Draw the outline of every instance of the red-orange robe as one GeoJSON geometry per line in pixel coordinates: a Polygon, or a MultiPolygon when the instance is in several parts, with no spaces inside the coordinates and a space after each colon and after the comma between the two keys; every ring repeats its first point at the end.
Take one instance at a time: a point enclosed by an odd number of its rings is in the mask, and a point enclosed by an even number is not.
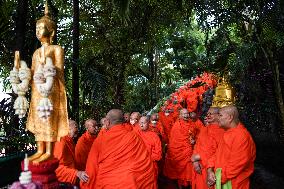
{"type": "Polygon", "coordinates": [[[254,169],[254,163],[256,156],[256,149],[255,144],[250,134],[241,122],[234,128],[232,128],[224,132],[224,134],[220,142],[216,152],[214,156],[208,160],[208,167],[214,167],[215,169],[220,168],[222,169],[222,181],[221,179],[222,184],[226,183],[229,180],[231,180],[233,189],[249,189],[249,176],[253,173],[254,169]]]}
{"type": "Polygon", "coordinates": [[[169,116],[165,116],[164,112],[159,112],[159,119],[161,122],[163,126],[165,135],[166,135],[168,139],[166,140],[168,141],[171,130],[172,127],[175,121],[171,115],[171,113],[169,116]]]}
{"type": "Polygon", "coordinates": [[[193,168],[192,183],[192,189],[207,189],[209,188],[207,184],[206,185],[207,173],[207,165],[208,159],[212,157],[215,153],[217,149],[219,143],[224,133],[224,129],[220,128],[218,124],[210,124],[206,127],[203,127],[201,130],[196,143],[194,147],[194,151],[193,154],[199,154],[201,160],[198,162],[201,164],[202,168],[202,173],[200,174],[196,173],[193,168]]]}
{"type": "Polygon", "coordinates": [[[134,131],[130,131],[122,124],[114,126],[97,137],[92,146],[88,158],[86,168],[86,172],[89,176],[89,183],[81,183],[81,188],[98,189],[129,188],[146,189],[155,189],[156,185],[154,179],[154,166],[148,151],[142,139],[134,131]]]}
{"type": "Polygon", "coordinates": [[[92,144],[96,137],[95,135],[91,135],[90,133],[86,131],[78,140],[75,148],[75,152],[76,168],[81,171],[85,171],[86,163],[90,149],[91,149],[92,144]]]}
{"type": "Polygon", "coordinates": [[[190,138],[192,134],[193,133],[197,133],[195,125],[190,121],[186,121],[178,119],[175,123],[172,128],[171,133],[169,140],[168,149],[166,154],[165,161],[164,169],[163,171],[165,176],[172,179],[177,179],[183,182],[184,183],[191,182],[192,172],[192,167],[191,158],[193,150],[193,146],[190,142],[190,138]]]}
{"type": "Polygon", "coordinates": [[[163,141],[163,142],[167,143],[168,141],[167,142],[167,137],[164,131],[164,129],[160,121],[157,121],[156,125],[154,126],[151,122],[149,125],[149,130],[150,130],[154,132],[159,136],[160,136],[163,141]]]}
{"type": "Polygon", "coordinates": [[[162,148],[160,139],[156,133],[152,131],[148,130],[146,131],[142,131],[141,128],[138,132],[138,133],[141,137],[146,145],[148,151],[154,164],[155,172],[155,177],[157,180],[158,174],[158,168],[157,161],[161,160],[162,156],[162,148]]]}
{"type": "Polygon", "coordinates": [[[69,183],[75,185],[76,183],[77,176],[76,175],[77,171],[75,167],[75,145],[72,138],[68,135],[66,136],[61,138],[60,142],[56,142],[55,144],[54,151],[54,157],[58,159],[59,161],[59,165],[57,169],[55,171],[58,181],[61,182],[69,183]]]}
{"type": "Polygon", "coordinates": [[[187,108],[189,112],[195,112],[197,108],[198,104],[198,96],[199,98],[198,94],[197,89],[192,89],[192,88],[188,90],[188,95],[186,100],[187,108]]]}

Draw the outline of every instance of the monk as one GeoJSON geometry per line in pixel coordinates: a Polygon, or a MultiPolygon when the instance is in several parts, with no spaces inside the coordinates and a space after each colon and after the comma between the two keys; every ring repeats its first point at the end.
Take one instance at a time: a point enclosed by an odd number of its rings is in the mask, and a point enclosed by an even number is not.
{"type": "Polygon", "coordinates": [[[167,138],[164,132],[164,129],[160,121],[159,122],[159,117],[157,113],[153,113],[155,114],[152,114],[150,118],[149,129],[150,130],[156,133],[157,133],[158,136],[166,143],[167,143],[167,138]]]}
{"type": "Polygon", "coordinates": [[[130,121],[130,113],[126,112],[125,114],[124,112],[124,119],[125,123],[129,123],[130,121]]]}
{"type": "Polygon", "coordinates": [[[221,108],[219,114],[219,124],[225,131],[214,156],[208,160],[207,173],[208,173],[207,180],[209,186],[213,186],[215,183],[229,186],[233,189],[249,189],[250,182],[248,177],[254,172],[254,163],[256,156],[256,149],[255,144],[250,134],[244,126],[239,120],[238,115],[238,111],[236,107],[232,105],[221,108]],[[220,183],[215,180],[221,175],[220,183]],[[216,171],[216,175],[214,174],[214,170],[216,171]]]}
{"type": "Polygon", "coordinates": [[[186,187],[190,184],[192,175],[192,167],[191,158],[193,151],[193,146],[194,142],[192,139],[196,137],[191,135],[197,132],[195,127],[189,119],[189,113],[187,109],[182,109],[180,112],[179,119],[175,123],[172,128],[169,140],[168,148],[165,159],[165,163],[163,172],[165,176],[171,179],[178,181],[179,188],[186,187]]]}
{"type": "Polygon", "coordinates": [[[129,120],[130,124],[131,125],[132,125],[134,131],[138,131],[139,129],[139,124],[138,122],[141,117],[141,114],[138,112],[132,112],[130,116],[130,122],[129,120]]]}
{"type": "Polygon", "coordinates": [[[54,157],[58,159],[59,161],[59,165],[57,169],[55,171],[58,181],[64,183],[74,185],[76,185],[77,181],[77,177],[78,178],[83,182],[87,182],[88,180],[88,176],[85,172],[81,171],[78,171],[75,166],[75,145],[73,141],[73,139],[77,137],[78,131],[77,124],[74,120],[69,120],[69,135],[66,136],[61,138],[60,142],[56,142],[55,144],[54,151],[54,157]]]}
{"type": "Polygon", "coordinates": [[[167,138],[167,142],[168,141],[171,130],[172,127],[175,121],[172,114],[174,114],[168,109],[167,109],[164,111],[159,112],[159,118],[161,122],[164,129],[164,132],[167,138]]]}
{"type": "Polygon", "coordinates": [[[140,128],[138,132],[138,133],[141,137],[146,145],[148,151],[154,164],[155,172],[155,177],[157,180],[158,174],[158,167],[157,163],[162,157],[162,148],[160,139],[157,134],[149,129],[149,118],[145,116],[142,116],[139,121],[140,128]]]}
{"type": "Polygon", "coordinates": [[[195,129],[194,130],[195,134],[194,132],[192,136],[196,137],[191,139],[194,140],[194,144],[196,141],[198,136],[201,129],[204,128],[204,125],[195,112],[190,112],[190,114],[189,115],[191,124],[193,125],[195,129]]]}
{"type": "Polygon", "coordinates": [[[85,125],[86,132],[78,139],[75,149],[75,155],[76,165],[77,169],[81,171],[85,171],[86,163],[88,155],[89,152],[93,142],[94,141],[99,130],[99,128],[96,121],[93,119],[89,119],[87,120],[86,120],[84,125],[85,125]]]}
{"type": "Polygon", "coordinates": [[[133,131],[128,130],[123,123],[124,122],[122,110],[116,109],[111,109],[106,116],[106,131],[97,137],[92,146],[88,158],[86,168],[86,172],[89,177],[89,182],[85,183],[81,182],[81,188],[98,189],[128,188],[143,189],[151,189],[156,188],[154,177],[154,167],[148,151],[142,139],[133,131]]]}
{"type": "Polygon", "coordinates": [[[208,111],[205,120],[206,120],[206,124],[207,126],[202,128],[198,137],[191,160],[193,164],[192,187],[192,189],[207,189],[209,188],[206,181],[207,181],[207,165],[208,159],[212,157],[215,153],[216,151],[221,138],[222,138],[224,131],[223,129],[219,127],[218,117],[219,109],[220,108],[215,107],[211,107],[208,111]]]}

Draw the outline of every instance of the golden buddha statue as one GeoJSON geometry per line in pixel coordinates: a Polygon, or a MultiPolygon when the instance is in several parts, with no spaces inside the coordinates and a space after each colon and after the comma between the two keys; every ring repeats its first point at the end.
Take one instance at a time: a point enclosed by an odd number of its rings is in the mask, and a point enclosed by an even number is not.
{"type": "Polygon", "coordinates": [[[234,89],[228,82],[225,78],[224,76],[223,78],[219,79],[217,86],[215,89],[215,94],[213,98],[212,106],[210,107],[221,107],[219,108],[230,105],[234,105],[236,100],[235,94],[235,90],[234,89]]]}
{"type": "Polygon", "coordinates": [[[33,161],[35,164],[49,159],[53,157],[53,148],[54,142],[59,141],[61,137],[67,135],[69,130],[68,127],[67,101],[65,89],[64,72],[64,51],[60,45],[52,45],[56,30],[56,23],[51,18],[48,10],[48,6],[46,2],[45,9],[45,15],[36,22],[36,35],[42,46],[35,51],[32,58],[32,65],[31,70],[33,78],[31,84],[31,99],[27,123],[27,129],[35,135],[35,140],[37,144],[37,152],[33,155],[29,157],[29,161],[33,161]]]}

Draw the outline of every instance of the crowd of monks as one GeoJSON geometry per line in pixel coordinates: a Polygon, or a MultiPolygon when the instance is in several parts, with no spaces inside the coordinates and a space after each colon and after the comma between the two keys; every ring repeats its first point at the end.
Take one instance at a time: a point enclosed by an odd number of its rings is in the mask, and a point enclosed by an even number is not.
{"type": "Polygon", "coordinates": [[[59,166],[56,170],[57,179],[66,187],[71,187],[75,185],[83,189],[142,189],[177,188],[208,189],[212,188],[241,189],[249,189],[249,178],[254,170],[254,163],[256,152],[254,141],[244,125],[240,122],[237,108],[231,105],[220,108],[212,107],[207,110],[205,118],[201,119],[198,107],[200,95],[209,88],[214,87],[214,82],[210,75],[204,75],[177,90],[165,103],[160,112],[142,116],[139,112],[125,113],[118,109],[112,109],[101,119],[99,124],[91,118],[85,122],[86,131],[75,144],[74,140],[78,134],[78,127],[76,121],[69,120],[70,131],[68,136],[63,137],[60,141],[55,144],[54,156],[59,159],[59,166]],[[169,186],[159,185],[161,178],[168,180],[169,186]],[[198,87],[189,88],[197,82],[203,82],[207,84],[198,87]]]}

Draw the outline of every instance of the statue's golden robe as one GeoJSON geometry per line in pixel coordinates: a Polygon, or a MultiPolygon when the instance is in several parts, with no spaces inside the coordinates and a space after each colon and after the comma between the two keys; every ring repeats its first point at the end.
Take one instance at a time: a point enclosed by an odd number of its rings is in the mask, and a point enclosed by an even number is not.
{"type": "MultiPolygon", "coordinates": [[[[59,141],[61,137],[67,135],[69,130],[68,124],[67,101],[65,88],[64,75],[64,50],[60,46],[56,45],[50,45],[45,47],[44,53],[45,57],[50,57],[53,61],[53,63],[56,68],[56,74],[51,91],[48,97],[53,105],[53,110],[50,117],[46,121],[38,117],[37,107],[40,99],[42,98],[41,94],[38,91],[32,78],[31,83],[32,93],[27,124],[27,129],[33,133],[34,133],[36,141],[41,141],[52,142],[59,141]]],[[[33,75],[39,64],[41,64],[42,52],[40,47],[33,54],[31,71],[33,75]]]]}

